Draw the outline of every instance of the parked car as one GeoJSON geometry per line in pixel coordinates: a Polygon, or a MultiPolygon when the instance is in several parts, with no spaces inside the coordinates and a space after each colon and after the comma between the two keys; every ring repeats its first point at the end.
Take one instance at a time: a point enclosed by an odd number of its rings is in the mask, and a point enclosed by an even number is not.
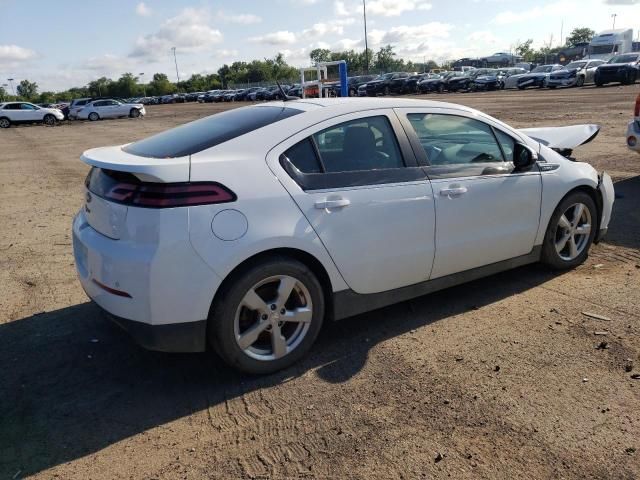
{"type": "Polygon", "coordinates": [[[457,72],[446,80],[445,89],[451,92],[466,91],[470,90],[475,81],[476,78],[483,75],[490,75],[494,73],[494,69],[481,68],[479,69],[468,70],[464,72],[457,72]]]}
{"type": "Polygon", "coordinates": [[[638,94],[635,104],[634,111],[634,119],[628,125],[626,137],[626,140],[628,148],[639,153],[640,153],[640,94],[638,94]]]}
{"type": "Polygon", "coordinates": [[[0,104],[0,128],[8,128],[12,125],[31,123],[42,123],[48,126],[54,126],[58,122],[64,119],[64,115],[58,108],[43,108],[28,102],[5,102],[0,104]]]}
{"type": "Polygon", "coordinates": [[[70,104],[68,113],[67,118],[71,119],[75,119],[79,109],[84,107],[87,103],[93,100],[92,98],[80,98],[76,99],[72,99],[70,104]]]}
{"type": "Polygon", "coordinates": [[[575,268],[586,260],[591,244],[604,236],[610,221],[614,196],[612,179],[586,163],[572,161],[553,149],[573,149],[594,137],[600,127],[589,125],[518,130],[480,112],[457,104],[392,98],[365,100],[325,98],[262,104],[224,111],[130,144],[87,150],[80,159],[92,167],[86,179],[85,203],[74,219],[72,229],[74,256],[80,283],[90,298],[145,347],[163,351],[204,351],[208,342],[230,366],[250,373],[267,374],[292,365],[310,350],[325,320],[341,319],[538,260],[555,269],[575,268]]]}
{"type": "Polygon", "coordinates": [[[419,93],[418,83],[423,80],[431,77],[432,74],[424,73],[417,74],[411,75],[405,79],[402,85],[401,93],[419,93]]]}
{"type": "Polygon", "coordinates": [[[418,86],[421,93],[437,92],[442,93],[446,90],[446,87],[448,79],[457,75],[459,75],[459,72],[447,71],[449,72],[443,72],[439,74],[433,75],[429,78],[423,80],[419,82],[418,86]]]}
{"type": "Polygon", "coordinates": [[[409,77],[409,74],[405,72],[391,72],[379,76],[379,77],[366,83],[366,92],[367,96],[388,95],[392,93],[398,93],[400,92],[405,79],[409,77]]]}
{"type": "Polygon", "coordinates": [[[607,83],[616,82],[623,84],[633,84],[640,76],[640,52],[633,52],[614,56],[605,64],[600,65],[596,70],[594,77],[595,84],[599,87],[607,83]]]}
{"type": "Polygon", "coordinates": [[[588,83],[593,83],[595,74],[597,67],[604,63],[604,61],[596,59],[593,60],[585,59],[583,60],[573,61],[566,65],[563,69],[557,70],[551,73],[547,81],[547,86],[550,88],[575,86],[580,87],[588,83]]]}
{"type": "Polygon", "coordinates": [[[493,65],[503,66],[507,66],[512,65],[523,60],[523,57],[520,55],[513,54],[506,52],[497,52],[490,56],[486,57],[480,59],[482,63],[485,67],[493,65]]]}
{"type": "Polygon", "coordinates": [[[358,95],[358,88],[362,85],[378,77],[375,75],[361,75],[359,76],[348,77],[347,84],[348,82],[348,92],[350,97],[354,97],[358,95]]]}
{"type": "Polygon", "coordinates": [[[551,65],[542,65],[537,67],[530,72],[517,78],[517,88],[521,90],[530,87],[535,87],[542,88],[547,86],[547,82],[551,73],[563,69],[563,66],[559,64],[555,64],[551,65]]]}
{"type": "Polygon", "coordinates": [[[94,121],[107,118],[117,118],[126,117],[137,118],[146,114],[145,106],[140,103],[125,103],[112,99],[105,100],[96,100],[90,102],[77,111],[77,118],[94,121]]]}

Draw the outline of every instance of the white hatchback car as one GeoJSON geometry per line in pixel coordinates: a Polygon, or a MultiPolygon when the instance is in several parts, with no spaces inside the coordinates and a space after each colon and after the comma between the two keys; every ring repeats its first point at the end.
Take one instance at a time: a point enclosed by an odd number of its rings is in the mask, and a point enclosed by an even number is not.
{"type": "Polygon", "coordinates": [[[0,103],[0,128],[9,128],[12,124],[16,125],[26,123],[42,123],[46,125],[51,126],[64,119],[64,115],[60,110],[53,108],[43,108],[28,102],[8,102],[4,103],[0,103]]]}
{"type": "Polygon", "coordinates": [[[111,99],[102,99],[89,102],[84,106],[77,110],[76,114],[76,118],[94,121],[107,118],[115,118],[126,117],[137,118],[146,114],[145,106],[140,103],[125,103],[111,99]]]}
{"type": "Polygon", "coordinates": [[[614,197],[613,185],[607,173],[598,174],[590,165],[566,158],[550,147],[566,153],[598,134],[595,126],[516,130],[483,113],[459,105],[418,100],[345,98],[276,102],[235,109],[207,117],[131,144],[87,150],[81,159],[92,167],[86,180],[86,202],[73,221],[73,245],[79,279],[87,294],[145,347],[163,351],[203,351],[209,343],[229,365],[251,373],[269,373],[292,364],[310,349],[324,320],[343,318],[538,260],[556,268],[572,268],[585,260],[591,243],[600,239],[609,225],[614,197]]]}

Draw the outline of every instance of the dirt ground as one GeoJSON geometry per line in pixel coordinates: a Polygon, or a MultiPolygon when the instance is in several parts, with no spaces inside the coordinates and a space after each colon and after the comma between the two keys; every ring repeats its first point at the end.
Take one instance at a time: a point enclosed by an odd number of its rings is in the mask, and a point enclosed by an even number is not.
{"type": "Polygon", "coordinates": [[[421,478],[640,479],[640,380],[631,379],[640,369],[640,156],[626,150],[623,136],[639,86],[563,90],[436,95],[426,97],[474,106],[516,127],[599,123],[603,130],[592,143],[576,151],[576,156],[614,174],[618,196],[608,239],[594,248],[587,264],[563,275],[532,265],[326,326],[310,356],[293,368],[273,376],[253,378],[230,371],[213,354],[163,354],[144,351],[100,315],[84,295],[75,277],[70,238],[71,219],[82,203],[82,184],[88,169],[78,159],[87,148],[129,142],[230,106],[193,104],[149,107],[147,118],[63,124],[57,127],[27,126],[0,131],[0,479],[35,478],[86,479],[146,478],[369,479],[421,478]],[[606,320],[584,316],[583,311],[605,316],[606,320]]]}

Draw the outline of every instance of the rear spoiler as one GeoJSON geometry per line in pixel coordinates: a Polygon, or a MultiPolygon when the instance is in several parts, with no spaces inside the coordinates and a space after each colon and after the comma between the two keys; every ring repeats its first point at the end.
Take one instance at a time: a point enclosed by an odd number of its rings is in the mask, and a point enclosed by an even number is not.
{"type": "Polygon", "coordinates": [[[597,136],[600,130],[600,126],[593,124],[586,124],[580,125],[560,127],[547,127],[520,129],[519,132],[524,134],[536,141],[560,153],[569,159],[574,148],[590,142],[597,136]]]}

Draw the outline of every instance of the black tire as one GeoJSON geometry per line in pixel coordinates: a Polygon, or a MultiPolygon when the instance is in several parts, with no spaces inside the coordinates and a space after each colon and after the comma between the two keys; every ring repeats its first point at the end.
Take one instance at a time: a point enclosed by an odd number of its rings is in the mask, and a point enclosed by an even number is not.
{"type": "Polygon", "coordinates": [[[212,305],[208,320],[208,341],[219,356],[229,365],[241,371],[252,374],[269,374],[288,367],[298,361],[308,353],[317,337],[322,325],[325,311],[323,288],[315,275],[305,264],[285,256],[272,256],[235,273],[220,293],[212,305]],[[237,344],[234,328],[236,313],[245,294],[261,281],[277,275],[287,275],[293,277],[304,285],[308,291],[312,302],[312,318],[309,329],[298,346],[292,351],[277,359],[263,360],[252,358],[237,344]]]}
{"type": "Polygon", "coordinates": [[[353,97],[357,96],[357,93],[355,89],[349,89],[349,97],[353,97]]]}
{"type": "Polygon", "coordinates": [[[88,119],[91,121],[96,121],[100,119],[100,118],[98,114],[99,113],[93,112],[89,114],[88,119]]]}
{"type": "Polygon", "coordinates": [[[387,85],[386,87],[385,85],[383,93],[384,96],[388,96],[390,93],[390,89],[387,85]]]}
{"type": "Polygon", "coordinates": [[[576,85],[577,87],[581,87],[583,86],[585,82],[585,78],[583,76],[579,76],[576,81],[576,85]]]}
{"type": "Polygon", "coordinates": [[[518,86],[516,87],[520,90],[524,90],[526,88],[523,86],[518,86]]]}
{"type": "Polygon", "coordinates": [[[557,270],[565,270],[573,268],[583,263],[586,259],[596,233],[596,227],[598,223],[598,215],[596,206],[591,196],[583,191],[576,191],[566,196],[560,203],[555,210],[549,222],[545,235],[542,248],[541,262],[550,267],[557,270]],[[561,217],[570,207],[577,203],[581,203],[586,206],[589,211],[591,220],[591,230],[586,245],[577,257],[571,260],[566,260],[562,258],[556,250],[555,244],[558,231],[558,223],[561,217]]]}
{"type": "Polygon", "coordinates": [[[43,124],[47,126],[55,126],[55,125],[57,122],[57,120],[54,115],[50,114],[48,114],[43,117],[43,124]]]}
{"type": "Polygon", "coordinates": [[[439,84],[441,85],[438,85],[438,92],[443,94],[445,89],[443,84],[439,84]]]}
{"type": "Polygon", "coordinates": [[[4,117],[0,117],[0,128],[8,128],[11,126],[11,122],[8,118],[4,117]]]}
{"type": "Polygon", "coordinates": [[[129,116],[132,118],[138,118],[140,115],[140,110],[136,108],[132,108],[130,111],[129,116]]]}

